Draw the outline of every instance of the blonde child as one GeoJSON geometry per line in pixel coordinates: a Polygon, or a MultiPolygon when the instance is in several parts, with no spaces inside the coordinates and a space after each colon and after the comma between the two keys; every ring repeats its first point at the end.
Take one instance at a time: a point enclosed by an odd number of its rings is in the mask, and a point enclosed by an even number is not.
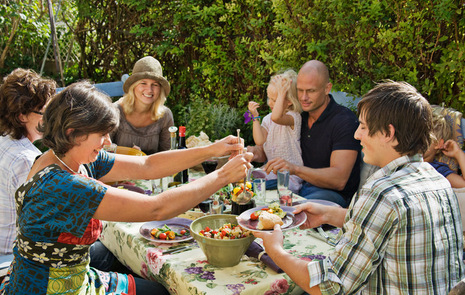
{"type": "Polygon", "coordinates": [[[446,164],[435,160],[435,157],[441,153],[448,157],[453,158],[458,162],[461,171],[465,172],[465,153],[460,148],[458,143],[454,140],[451,126],[444,116],[440,114],[433,113],[433,134],[435,138],[429,149],[423,154],[424,161],[428,162],[441,174],[448,179],[453,188],[460,188],[465,187],[465,178],[454,171],[446,164]]]}
{"type": "MultiPolygon", "coordinates": [[[[296,86],[297,74],[294,70],[288,70],[283,73],[271,77],[267,90],[268,100],[268,104],[272,112],[265,116],[260,125],[260,117],[257,110],[260,105],[257,102],[249,101],[248,108],[253,117],[253,137],[256,145],[262,145],[267,158],[269,160],[279,157],[284,159],[296,165],[303,166],[300,144],[301,116],[301,107],[297,97],[297,88],[296,86]]],[[[289,187],[294,193],[298,193],[302,183],[301,179],[294,175],[290,175],[289,187]]],[[[267,180],[266,185],[267,189],[275,189],[277,185],[276,174],[270,172],[266,178],[267,180]]]]}

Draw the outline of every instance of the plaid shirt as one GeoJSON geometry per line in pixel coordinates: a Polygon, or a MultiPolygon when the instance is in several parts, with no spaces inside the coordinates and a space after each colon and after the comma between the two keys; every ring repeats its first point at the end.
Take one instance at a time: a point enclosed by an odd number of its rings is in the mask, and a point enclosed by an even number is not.
{"type": "Polygon", "coordinates": [[[404,156],[393,161],[373,174],[355,196],[348,210],[335,252],[323,261],[309,263],[310,287],[319,284],[322,294],[446,294],[464,276],[462,230],[461,217],[457,199],[448,181],[443,177],[430,165],[422,160],[420,154],[412,157],[404,156]]]}
{"type": "Polygon", "coordinates": [[[13,249],[13,243],[16,237],[16,216],[15,193],[18,187],[26,180],[36,156],[41,154],[40,150],[33,145],[28,138],[25,137],[19,140],[12,139],[10,136],[0,136],[0,225],[0,255],[11,254],[13,249]]]}

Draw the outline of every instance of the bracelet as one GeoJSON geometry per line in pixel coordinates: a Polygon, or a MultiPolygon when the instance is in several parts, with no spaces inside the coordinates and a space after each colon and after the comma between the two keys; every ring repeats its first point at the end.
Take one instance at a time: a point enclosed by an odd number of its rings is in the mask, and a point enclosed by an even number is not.
{"type": "Polygon", "coordinates": [[[258,260],[261,260],[261,258],[265,253],[266,255],[266,251],[263,251],[259,253],[258,256],[258,260]]]}
{"type": "Polygon", "coordinates": [[[252,119],[253,121],[257,121],[262,117],[260,116],[255,116],[257,117],[253,117],[252,119]]]}

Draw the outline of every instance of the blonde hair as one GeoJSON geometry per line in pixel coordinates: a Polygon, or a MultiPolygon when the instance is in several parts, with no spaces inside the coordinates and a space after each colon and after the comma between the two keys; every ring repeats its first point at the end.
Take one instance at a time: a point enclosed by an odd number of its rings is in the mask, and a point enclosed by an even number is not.
{"type": "Polygon", "coordinates": [[[433,112],[433,128],[432,132],[433,136],[433,140],[437,142],[442,139],[445,141],[450,140],[448,139],[453,139],[453,134],[451,125],[446,118],[446,117],[441,114],[433,112]]]}
{"type": "Polygon", "coordinates": [[[276,87],[273,82],[273,78],[277,76],[281,76],[285,81],[291,81],[291,84],[288,91],[287,92],[286,99],[292,104],[285,110],[289,111],[293,111],[299,113],[303,112],[297,95],[297,74],[294,70],[290,69],[278,74],[271,77],[270,80],[268,87],[272,85],[276,87]]]}
{"type": "MultiPolygon", "coordinates": [[[[164,105],[166,101],[166,96],[163,86],[162,88],[160,84],[160,91],[159,98],[152,104],[151,113],[151,120],[156,121],[163,117],[167,109],[164,105]]],[[[127,93],[123,96],[121,100],[121,104],[123,111],[127,114],[131,114],[134,110],[135,101],[134,88],[142,82],[142,80],[138,80],[131,85],[127,93]]]]}

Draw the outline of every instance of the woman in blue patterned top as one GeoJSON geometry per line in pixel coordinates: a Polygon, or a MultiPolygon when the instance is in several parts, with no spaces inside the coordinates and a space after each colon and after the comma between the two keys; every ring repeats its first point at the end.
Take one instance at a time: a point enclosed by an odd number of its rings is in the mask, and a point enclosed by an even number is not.
{"type": "MultiPolygon", "coordinates": [[[[169,219],[190,209],[230,182],[235,182],[245,177],[252,154],[244,154],[235,157],[219,170],[184,186],[167,191],[153,197],[111,187],[103,183],[131,179],[154,179],[166,176],[198,164],[211,157],[224,155],[243,148],[243,144],[238,144],[236,137],[230,136],[206,147],[162,152],[150,156],[140,157],[107,153],[101,149],[110,143],[109,133],[117,127],[119,122],[118,111],[107,96],[99,92],[87,82],[79,82],[68,87],[53,98],[45,112],[41,129],[45,145],[51,148],[35,162],[25,183],[16,192],[16,202],[18,217],[18,237],[14,252],[14,261],[7,276],[0,287],[0,294],[145,294],[140,286],[149,282],[119,273],[105,273],[89,267],[89,247],[98,237],[102,228],[101,220],[135,222],[169,219]]],[[[160,285],[153,285],[152,294],[163,294],[167,291],[160,285]]]]}

